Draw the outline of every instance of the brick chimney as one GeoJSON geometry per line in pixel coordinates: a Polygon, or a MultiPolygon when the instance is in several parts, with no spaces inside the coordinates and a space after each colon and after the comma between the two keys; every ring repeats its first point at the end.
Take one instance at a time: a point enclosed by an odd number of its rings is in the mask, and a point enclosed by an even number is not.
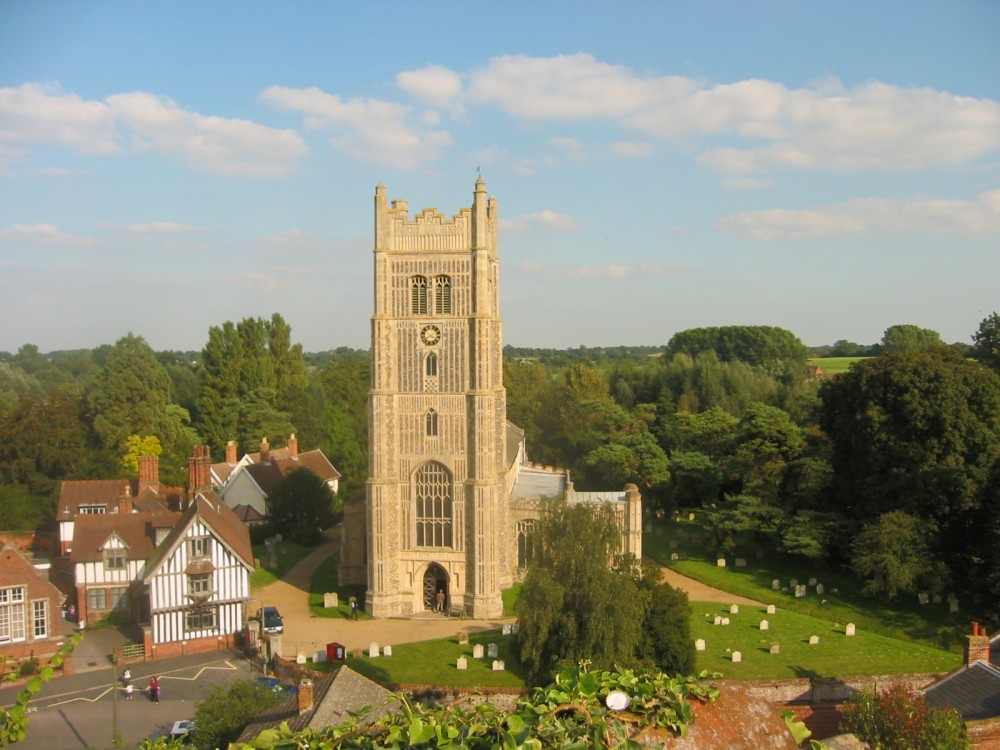
{"type": "Polygon", "coordinates": [[[265,436],[261,441],[259,454],[261,463],[268,463],[270,460],[270,453],[268,440],[265,436]]]}
{"type": "Polygon", "coordinates": [[[298,443],[296,435],[292,433],[288,441],[288,445],[287,445],[290,457],[296,457],[298,454],[298,443]]]}
{"type": "Polygon", "coordinates": [[[121,514],[131,514],[133,511],[133,502],[130,485],[126,483],[123,488],[122,494],[118,497],[118,512],[121,514]]]}
{"type": "Polygon", "coordinates": [[[983,661],[988,664],[990,660],[990,641],[986,630],[977,622],[972,622],[972,634],[966,637],[966,642],[964,646],[965,665],[969,666],[977,661],[983,661]]]}
{"type": "Polygon", "coordinates": [[[305,713],[313,708],[313,693],[314,691],[312,679],[304,678],[299,682],[298,689],[298,712],[300,715],[305,713]]]}
{"type": "Polygon", "coordinates": [[[226,450],[226,463],[233,465],[237,463],[237,447],[234,440],[227,441],[226,450]]]}
{"type": "Polygon", "coordinates": [[[145,488],[159,489],[158,456],[138,456],[138,491],[141,493],[145,488]]]}
{"type": "Polygon", "coordinates": [[[194,449],[194,455],[189,459],[188,476],[188,487],[189,499],[194,497],[197,492],[211,489],[211,464],[210,451],[208,445],[197,445],[194,449]]]}

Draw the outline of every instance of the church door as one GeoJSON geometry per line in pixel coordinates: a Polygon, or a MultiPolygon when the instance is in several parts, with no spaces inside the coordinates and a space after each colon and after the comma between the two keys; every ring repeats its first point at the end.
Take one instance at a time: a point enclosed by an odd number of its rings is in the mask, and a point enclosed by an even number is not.
{"type": "Polygon", "coordinates": [[[443,611],[447,611],[448,605],[448,597],[447,576],[443,568],[436,563],[432,563],[427,569],[424,575],[423,582],[423,597],[425,610],[435,610],[439,591],[443,594],[443,611]]]}

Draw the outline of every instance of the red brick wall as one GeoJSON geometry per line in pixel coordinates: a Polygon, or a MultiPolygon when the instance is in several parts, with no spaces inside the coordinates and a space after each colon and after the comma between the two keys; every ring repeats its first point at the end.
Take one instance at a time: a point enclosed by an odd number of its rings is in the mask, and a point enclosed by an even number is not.
{"type": "Polygon", "coordinates": [[[151,655],[147,658],[160,659],[196,653],[201,653],[219,650],[224,650],[237,647],[236,636],[232,634],[227,634],[220,637],[210,637],[198,639],[190,639],[186,641],[156,644],[150,649],[151,655]]]}
{"type": "Polygon", "coordinates": [[[51,586],[27,560],[15,551],[8,549],[0,554],[0,588],[25,586],[25,641],[3,645],[0,652],[14,658],[23,658],[33,654],[41,659],[55,653],[63,639],[62,624],[62,594],[51,586]],[[48,599],[48,637],[36,640],[33,631],[33,614],[31,602],[40,599],[48,599]]]}
{"type": "Polygon", "coordinates": [[[967,724],[969,736],[976,750],[1000,750],[1000,717],[999,719],[986,720],[979,722],[974,722],[968,725],[967,724]]]}

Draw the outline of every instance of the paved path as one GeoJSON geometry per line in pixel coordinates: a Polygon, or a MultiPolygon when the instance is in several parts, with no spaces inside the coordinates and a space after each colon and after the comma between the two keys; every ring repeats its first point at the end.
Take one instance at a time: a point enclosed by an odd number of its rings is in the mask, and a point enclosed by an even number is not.
{"type": "MultiPolygon", "coordinates": [[[[367,649],[371,642],[392,645],[455,636],[462,632],[472,632],[497,628],[513,619],[480,620],[458,619],[428,613],[409,618],[352,621],[344,618],[320,618],[312,615],[307,604],[311,578],[318,567],[339,549],[340,528],[325,531],[322,543],[293,567],[282,579],[255,592],[256,606],[276,606],[283,616],[284,634],[281,648],[283,657],[291,658],[301,651],[309,656],[330,642],[342,642],[349,650],[367,649]]],[[[687,592],[690,600],[744,604],[760,603],[707,586],[668,569],[664,569],[664,581],[687,592]]]]}

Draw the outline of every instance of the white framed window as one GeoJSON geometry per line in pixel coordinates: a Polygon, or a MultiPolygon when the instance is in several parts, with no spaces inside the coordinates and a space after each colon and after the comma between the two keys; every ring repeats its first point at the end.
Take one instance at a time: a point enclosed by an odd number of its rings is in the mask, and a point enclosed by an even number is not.
{"type": "Polygon", "coordinates": [[[211,573],[200,573],[198,574],[190,574],[188,577],[188,593],[194,595],[211,593],[212,577],[211,573]]]}
{"type": "Polygon", "coordinates": [[[211,537],[207,536],[201,536],[188,539],[188,553],[190,558],[207,558],[211,556],[211,537]]]}
{"type": "Polygon", "coordinates": [[[25,587],[9,587],[0,590],[0,643],[16,642],[25,640],[25,587]]]}
{"type": "Polygon", "coordinates": [[[48,622],[49,602],[46,600],[36,600],[32,602],[32,630],[34,639],[43,639],[48,637],[48,622]]]}
{"type": "Polygon", "coordinates": [[[110,589],[111,601],[111,609],[127,609],[129,606],[129,587],[115,587],[110,589]]]}
{"type": "Polygon", "coordinates": [[[107,609],[107,590],[103,588],[96,588],[87,590],[88,600],[88,610],[93,611],[103,611],[107,609]]]}
{"type": "Polygon", "coordinates": [[[106,505],[80,505],[77,511],[81,514],[106,514],[106,505]]]}
{"type": "Polygon", "coordinates": [[[104,565],[106,570],[124,570],[126,566],[126,549],[104,549],[104,565]]]}
{"type": "Polygon", "coordinates": [[[192,631],[199,630],[216,629],[218,620],[218,611],[217,607],[198,607],[185,611],[185,630],[192,631]]]}

